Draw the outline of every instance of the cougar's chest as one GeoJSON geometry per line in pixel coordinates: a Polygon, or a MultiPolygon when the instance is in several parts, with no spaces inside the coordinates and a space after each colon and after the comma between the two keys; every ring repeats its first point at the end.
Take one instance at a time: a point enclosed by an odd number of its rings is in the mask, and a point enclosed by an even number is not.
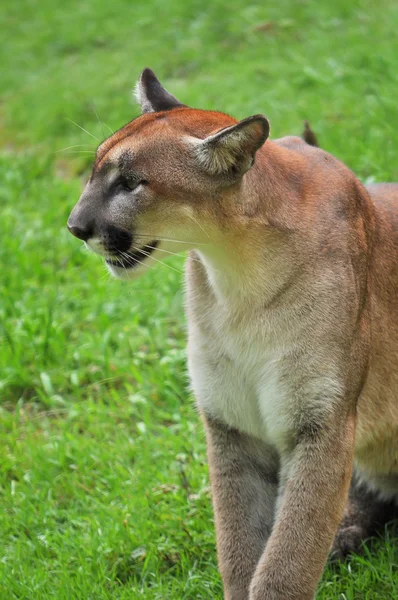
{"type": "Polygon", "coordinates": [[[230,327],[219,318],[210,332],[205,333],[196,329],[190,333],[189,352],[189,368],[193,387],[198,405],[208,415],[218,419],[228,425],[277,446],[284,443],[289,427],[289,388],[284,366],[284,355],[286,351],[282,342],[276,343],[275,339],[259,329],[259,325],[247,323],[230,327]]]}

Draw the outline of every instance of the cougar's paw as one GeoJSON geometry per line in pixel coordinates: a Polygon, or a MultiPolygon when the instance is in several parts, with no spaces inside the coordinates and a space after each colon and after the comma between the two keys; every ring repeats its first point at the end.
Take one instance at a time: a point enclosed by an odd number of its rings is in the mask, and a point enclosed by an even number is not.
{"type": "Polygon", "coordinates": [[[335,562],[344,561],[349,554],[361,554],[363,541],[366,537],[366,533],[360,525],[352,525],[341,528],[337,533],[332,548],[329,555],[329,562],[335,562]]]}

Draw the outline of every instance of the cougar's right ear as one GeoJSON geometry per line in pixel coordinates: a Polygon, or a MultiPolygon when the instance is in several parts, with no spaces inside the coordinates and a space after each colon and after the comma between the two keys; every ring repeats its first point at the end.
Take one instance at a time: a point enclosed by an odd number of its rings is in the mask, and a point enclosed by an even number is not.
{"type": "Polygon", "coordinates": [[[151,69],[147,68],[142,71],[142,72],[135,89],[135,96],[142,109],[142,113],[165,111],[184,106],[172,95],[163,87],[151,69]]]}
{"type": "Polygon", "coordinates": [[[224,128],[202,140],[195,140],[195,153],[201,167],[212,175],[229,175],[234,178],[238,178],[248,171],[253,164],[256,152],[268,138],[270,129],[268,120],[262,115],[254,115],[243,120],[234,125],[224,128]]]}

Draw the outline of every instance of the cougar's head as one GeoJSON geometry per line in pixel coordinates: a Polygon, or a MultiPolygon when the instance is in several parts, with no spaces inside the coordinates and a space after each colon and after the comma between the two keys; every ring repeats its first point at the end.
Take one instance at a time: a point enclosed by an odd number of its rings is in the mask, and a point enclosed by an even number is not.
{"type": "Polygon", "coordinates": [[[151,70],[145,68],[137,85],[136,92],[143,114],[126,125],[102,143],[98,148],[90,179],[68,220],[68,227],[71,233],[85,242],[90,249],[103,256],[111,273],[122,279],[131,279],[152,264],[167,257],[171,253],[214,241],[227,224],[231,213],[239,213],[239,191],[244,175],[252,166],[256,152],[269,136],[269,122],[261,115],[252,116],[239,122],[223,113],[191,109],[182,104],[164,89],[151,70]]]}

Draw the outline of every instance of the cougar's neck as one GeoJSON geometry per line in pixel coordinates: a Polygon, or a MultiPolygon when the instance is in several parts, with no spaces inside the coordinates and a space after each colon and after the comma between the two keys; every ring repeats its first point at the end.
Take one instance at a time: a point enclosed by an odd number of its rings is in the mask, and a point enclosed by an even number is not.
{"type": "MultiPolygon", "coordinates": [[[[206,274],[206,280],[207,284],[218,303],[222,303],[231,307],[252,307],[269,304],[291,275],[292,268],[288,263],[287,253],[282,251],[285,247],[285,241],[265,230],[260,236],[257,231],[252,235],[228,235],[217,244],[195,251],[206,274]]],[[[199,264],[194,265],[200,269],[199,264]]]]}
{"type": "Polygon", "coordinates": [[[258,157],[256,164],[244,177],[242,183],[233,191],[227,201],[231,217],[220,230],[214,243],[206,244],[195,251],[205,270],[207,283],[217,301],[233,307],[247,307],[266,306],[286,287],[294,276],[297,259],[294,255],[294,245],[292,241],[294,234],[287,204],[293,200],[292,184],[284,177],[286,158],[282,148],[282,153],[272,145],[258,157]]]}

